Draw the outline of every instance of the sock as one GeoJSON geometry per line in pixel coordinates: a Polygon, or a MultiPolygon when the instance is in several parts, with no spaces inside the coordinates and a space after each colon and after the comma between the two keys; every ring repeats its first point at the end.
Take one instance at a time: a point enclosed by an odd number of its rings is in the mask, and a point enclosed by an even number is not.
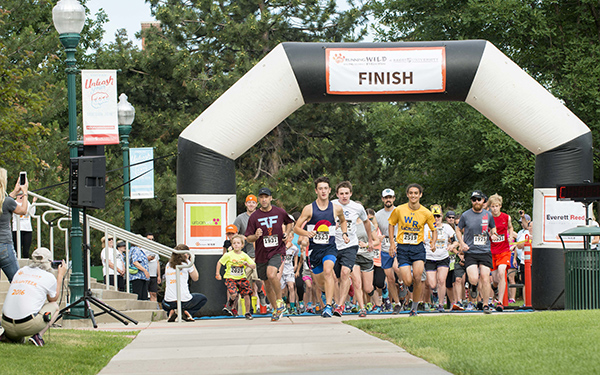
{"type": "Polygon", "coordinates": [[[412,302],[412,306],[411,310],[416,311],[418,307],[419,302],[415,301],[412,302]]]}
{"type": "Polygon", "coordinates": [[[408,289],[412,294],[413,290],[413,285],[412,284],[408,286],[408,289]]]}
{"type": "Polygon", "coordinates": [[[296,303],[294,302],[290,302],[290,305],[291,309],[295,309],[296,307],[296,303]]]}
{"type": "Polygon", "coordinates": [[[493,301],[494,300],[490,297],[488,300],[488,305],[492,305],[493,301]]]}

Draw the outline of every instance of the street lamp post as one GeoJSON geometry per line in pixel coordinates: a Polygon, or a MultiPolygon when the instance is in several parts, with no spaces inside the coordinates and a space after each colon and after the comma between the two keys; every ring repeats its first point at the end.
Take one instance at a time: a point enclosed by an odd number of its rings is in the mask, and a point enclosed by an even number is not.
{"type": "MultiPolygon", "coordinates": [[[[59,34],[59,38],[65,49],[67,57],[66,63],[68,107],[69,140],[70,158],[78,158],[77,123],[76,92],[76,76],[79,72],[76,66],[75,52],[80,39],[80,34],[85,22],[85,10],[78,0],[60,0],[52,11],[54,25],[59,34]]],[[[69,286],[71,290],[71,304],[83,296],[84,288],[82,245],[83,234],[79,219],[80,213],[78,208],[71,207],[71,224],[70,241],[72,268],[69,286]]],[[[83,305],[73,308],[71,312],[73,316],[83,316],[84,312],[83,305]]]]}
{"type": "Polygon", "coordinates": [[[130,185],[129,181],[130,177],[129,158],[129,144],[128,140],[129,136],[135,116],[135,108],[128,102],[127,97],[123,92],[119,97],[119,101],[117,106],[118,112],[119,132],[121,140],[121,147],[123,158],[123,178],[124,220],[124,226],[127,231],[130,231],[130,185]]]}

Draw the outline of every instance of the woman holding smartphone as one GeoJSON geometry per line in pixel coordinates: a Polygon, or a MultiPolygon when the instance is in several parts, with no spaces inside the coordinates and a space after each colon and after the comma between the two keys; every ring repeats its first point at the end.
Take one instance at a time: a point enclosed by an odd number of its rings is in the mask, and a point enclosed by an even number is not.
{"type": "Polygon", "coordinates": [[[19,268],[14,248],[11,230],[10,221],[12,214],[23,215],[27,214],[28,208],[28,183],[26,178],[24,184],[20,184],[21,181],[18,180],[13,191],[7,196],[6,192],[7,186],[7,172],[5,168],[0,168],[0,231],[0,265],[10,283],[19,268]],[[15,198],[19,192],[22,192],[23,200],[22,204],[18,205],[15,198]]]}

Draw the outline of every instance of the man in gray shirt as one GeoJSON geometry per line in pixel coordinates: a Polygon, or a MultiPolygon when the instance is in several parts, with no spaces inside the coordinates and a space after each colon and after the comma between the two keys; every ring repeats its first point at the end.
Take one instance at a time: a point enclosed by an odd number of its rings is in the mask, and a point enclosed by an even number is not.
{"type": "Polygon", "coordinates": [[[491,313],[493,309],[492,306],[492,300],[493,294],[491,286],[490,275],[491,268],[493,267],[490,240],[496,240],[497,236],[495,224],[492,213],[483,208],[485,196],[481,191],[475,190],[471,195],[472,208],[462,214],[458,225],[457,236],[461,249],[465,255],[465,266],[470,286],[470,293],[472,298],[477,298],[479,281],[481,281],[481,294],[484,305],[483,309],[485,313],[491,313]]]}

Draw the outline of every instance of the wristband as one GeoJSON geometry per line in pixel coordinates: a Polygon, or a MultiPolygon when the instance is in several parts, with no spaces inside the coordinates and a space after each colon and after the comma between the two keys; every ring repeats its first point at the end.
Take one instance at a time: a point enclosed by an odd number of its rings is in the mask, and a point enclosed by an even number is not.
{"type": "Polygon", "coordinates": [[[347,232],[343,232],[342,236],[343,235],[344,235],[348,236],[348,233],[347,232]]]}

